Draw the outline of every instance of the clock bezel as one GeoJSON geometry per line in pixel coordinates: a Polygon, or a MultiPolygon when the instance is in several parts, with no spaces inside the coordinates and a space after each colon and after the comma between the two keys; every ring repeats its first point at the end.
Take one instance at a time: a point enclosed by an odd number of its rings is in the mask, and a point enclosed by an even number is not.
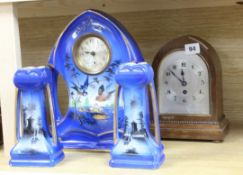
{"type": "Polygon", "coordinates": [[[96,75],[101,73],[105,71],[105,70],[109,65],[111,61],[112,57],[111,47],[110,46],[106,40],[101,36],[96,34],[90,34],[92,33],[88,34],[87,34],[80,37],[76,40],[73,46],[72,51],[73,59],[75,64],[78,68],[78,69],[84,73],[91,75],[96,75]],[[80,56],[78,54],[78,49],[80,45],[85,39],[90,38],[90,37],[94,37],[98,38],[103,41],[107,48],[108,48],[109,52],[108,51],[109,55],[109,60],[102,70],[98,71],[90,71],[83,67],[78,63],[78,59],[80,59],[80,56]]]}

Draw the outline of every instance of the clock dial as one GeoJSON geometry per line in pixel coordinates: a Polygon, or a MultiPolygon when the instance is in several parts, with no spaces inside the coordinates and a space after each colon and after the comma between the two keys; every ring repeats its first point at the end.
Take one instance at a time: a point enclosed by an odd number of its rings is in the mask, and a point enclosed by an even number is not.
{"type": "Polygon", "coordinates": [[[102,38],[95,36],[88,36],[78,40],[75,45],[73,50],[74,52],[74,59],[76,64],[80,69],[82,71],[89,74],[97,74],[102,72],[108,65],[110,61],[110,50],[107,44],[102,38]]]}
{"type": "Polygon", "coordinates": [[[159,67],[159,93],[160,113],[163,114],[167,113],[182,114],[210,114],[209,91],[209,85],[208,70],[206,65],[200,56],[196,55],[186,55],[184,51],[176,51],[167,55],[164,60],[159,67]]]}

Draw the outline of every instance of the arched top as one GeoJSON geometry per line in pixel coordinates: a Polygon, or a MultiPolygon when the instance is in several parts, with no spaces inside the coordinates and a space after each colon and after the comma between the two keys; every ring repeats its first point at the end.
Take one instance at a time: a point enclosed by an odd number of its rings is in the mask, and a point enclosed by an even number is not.
{"type": "Polygon", "coordinates": [[[211,73],[216,75],[220,77],[221,75],[221,64],[218,56],[214,48],[206,41],[196,36],[190,35],[186,35],[174,39],[166,43],[159,51],[156,55],[153,64],[153,68],[156,69],[159,65],[159,64],[165,56],[174,50],[184,50],[185,46],[185,44],[194,43],[199,43],[200,45],[200,54],[204,59],[204,60],[207,65],[210,72],[211,73]]]}
{"type": "Polygon", "coordinates": [[[65,66],[65,61],[68,57],[73,58],[72,50],[75,43],[80,37],[90,34],[94,34],[101,37],[106,40],[111,49],[112,55],[112,60],[124,60],[121,62],[128,62],[132,61],[137,62],[142,61],[143,59],[141,52],[136,43],[132,37],[122,25],[116,20],[114,18],[103,12],[95,10],[87,10],[72,20],[64,30],[59,37],[56,43],[51,52],[49,60],[49,64],[54,67],[57,71],[59,73],[63,76],[65,80],[67,80],[65,66]]]}

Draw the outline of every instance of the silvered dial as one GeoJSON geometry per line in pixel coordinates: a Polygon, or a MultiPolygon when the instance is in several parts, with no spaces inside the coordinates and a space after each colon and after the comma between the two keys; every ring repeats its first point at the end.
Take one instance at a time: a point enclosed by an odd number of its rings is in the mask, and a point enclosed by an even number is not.
{"type": "Polygon", "coordinates": [[[191,114],[195,115],[198,114],[202,115],[202,114],[206,115],[210,113],[210,101],[209,92],[210,94],[209,85],[209,76],[207,67],[205,63],[202,58],[198,55],[188,55],[183,51],[174,51],[166,56],[163,62],[159,68],[159,92],[160,114],[191,114]]]}

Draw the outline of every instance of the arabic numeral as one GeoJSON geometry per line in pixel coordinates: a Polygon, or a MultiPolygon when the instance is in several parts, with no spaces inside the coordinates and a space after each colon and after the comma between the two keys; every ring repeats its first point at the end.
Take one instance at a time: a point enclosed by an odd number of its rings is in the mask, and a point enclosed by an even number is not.
{"type": "Polygon", "coordinates": [[[186,62],[182,62],[181,65],[182,67],[186,67],[186,62]]]}
{"type": "Polygon", "coordinates": [[[177,99],[177,96],[174,96],[174,101],[178,100],[177,99]]]}
{"type": "Polygon", "coordinates": [[[190,52],[195,51],[196,51],[196,47],[194,46],[189,46],[189,48],[188,48],[190,52]]]}
{"type": "Polygon", "coordinates": [[[201,80],[201,85],[204,85],[205,83],[205,81],[203,80],[201,80]]]}

